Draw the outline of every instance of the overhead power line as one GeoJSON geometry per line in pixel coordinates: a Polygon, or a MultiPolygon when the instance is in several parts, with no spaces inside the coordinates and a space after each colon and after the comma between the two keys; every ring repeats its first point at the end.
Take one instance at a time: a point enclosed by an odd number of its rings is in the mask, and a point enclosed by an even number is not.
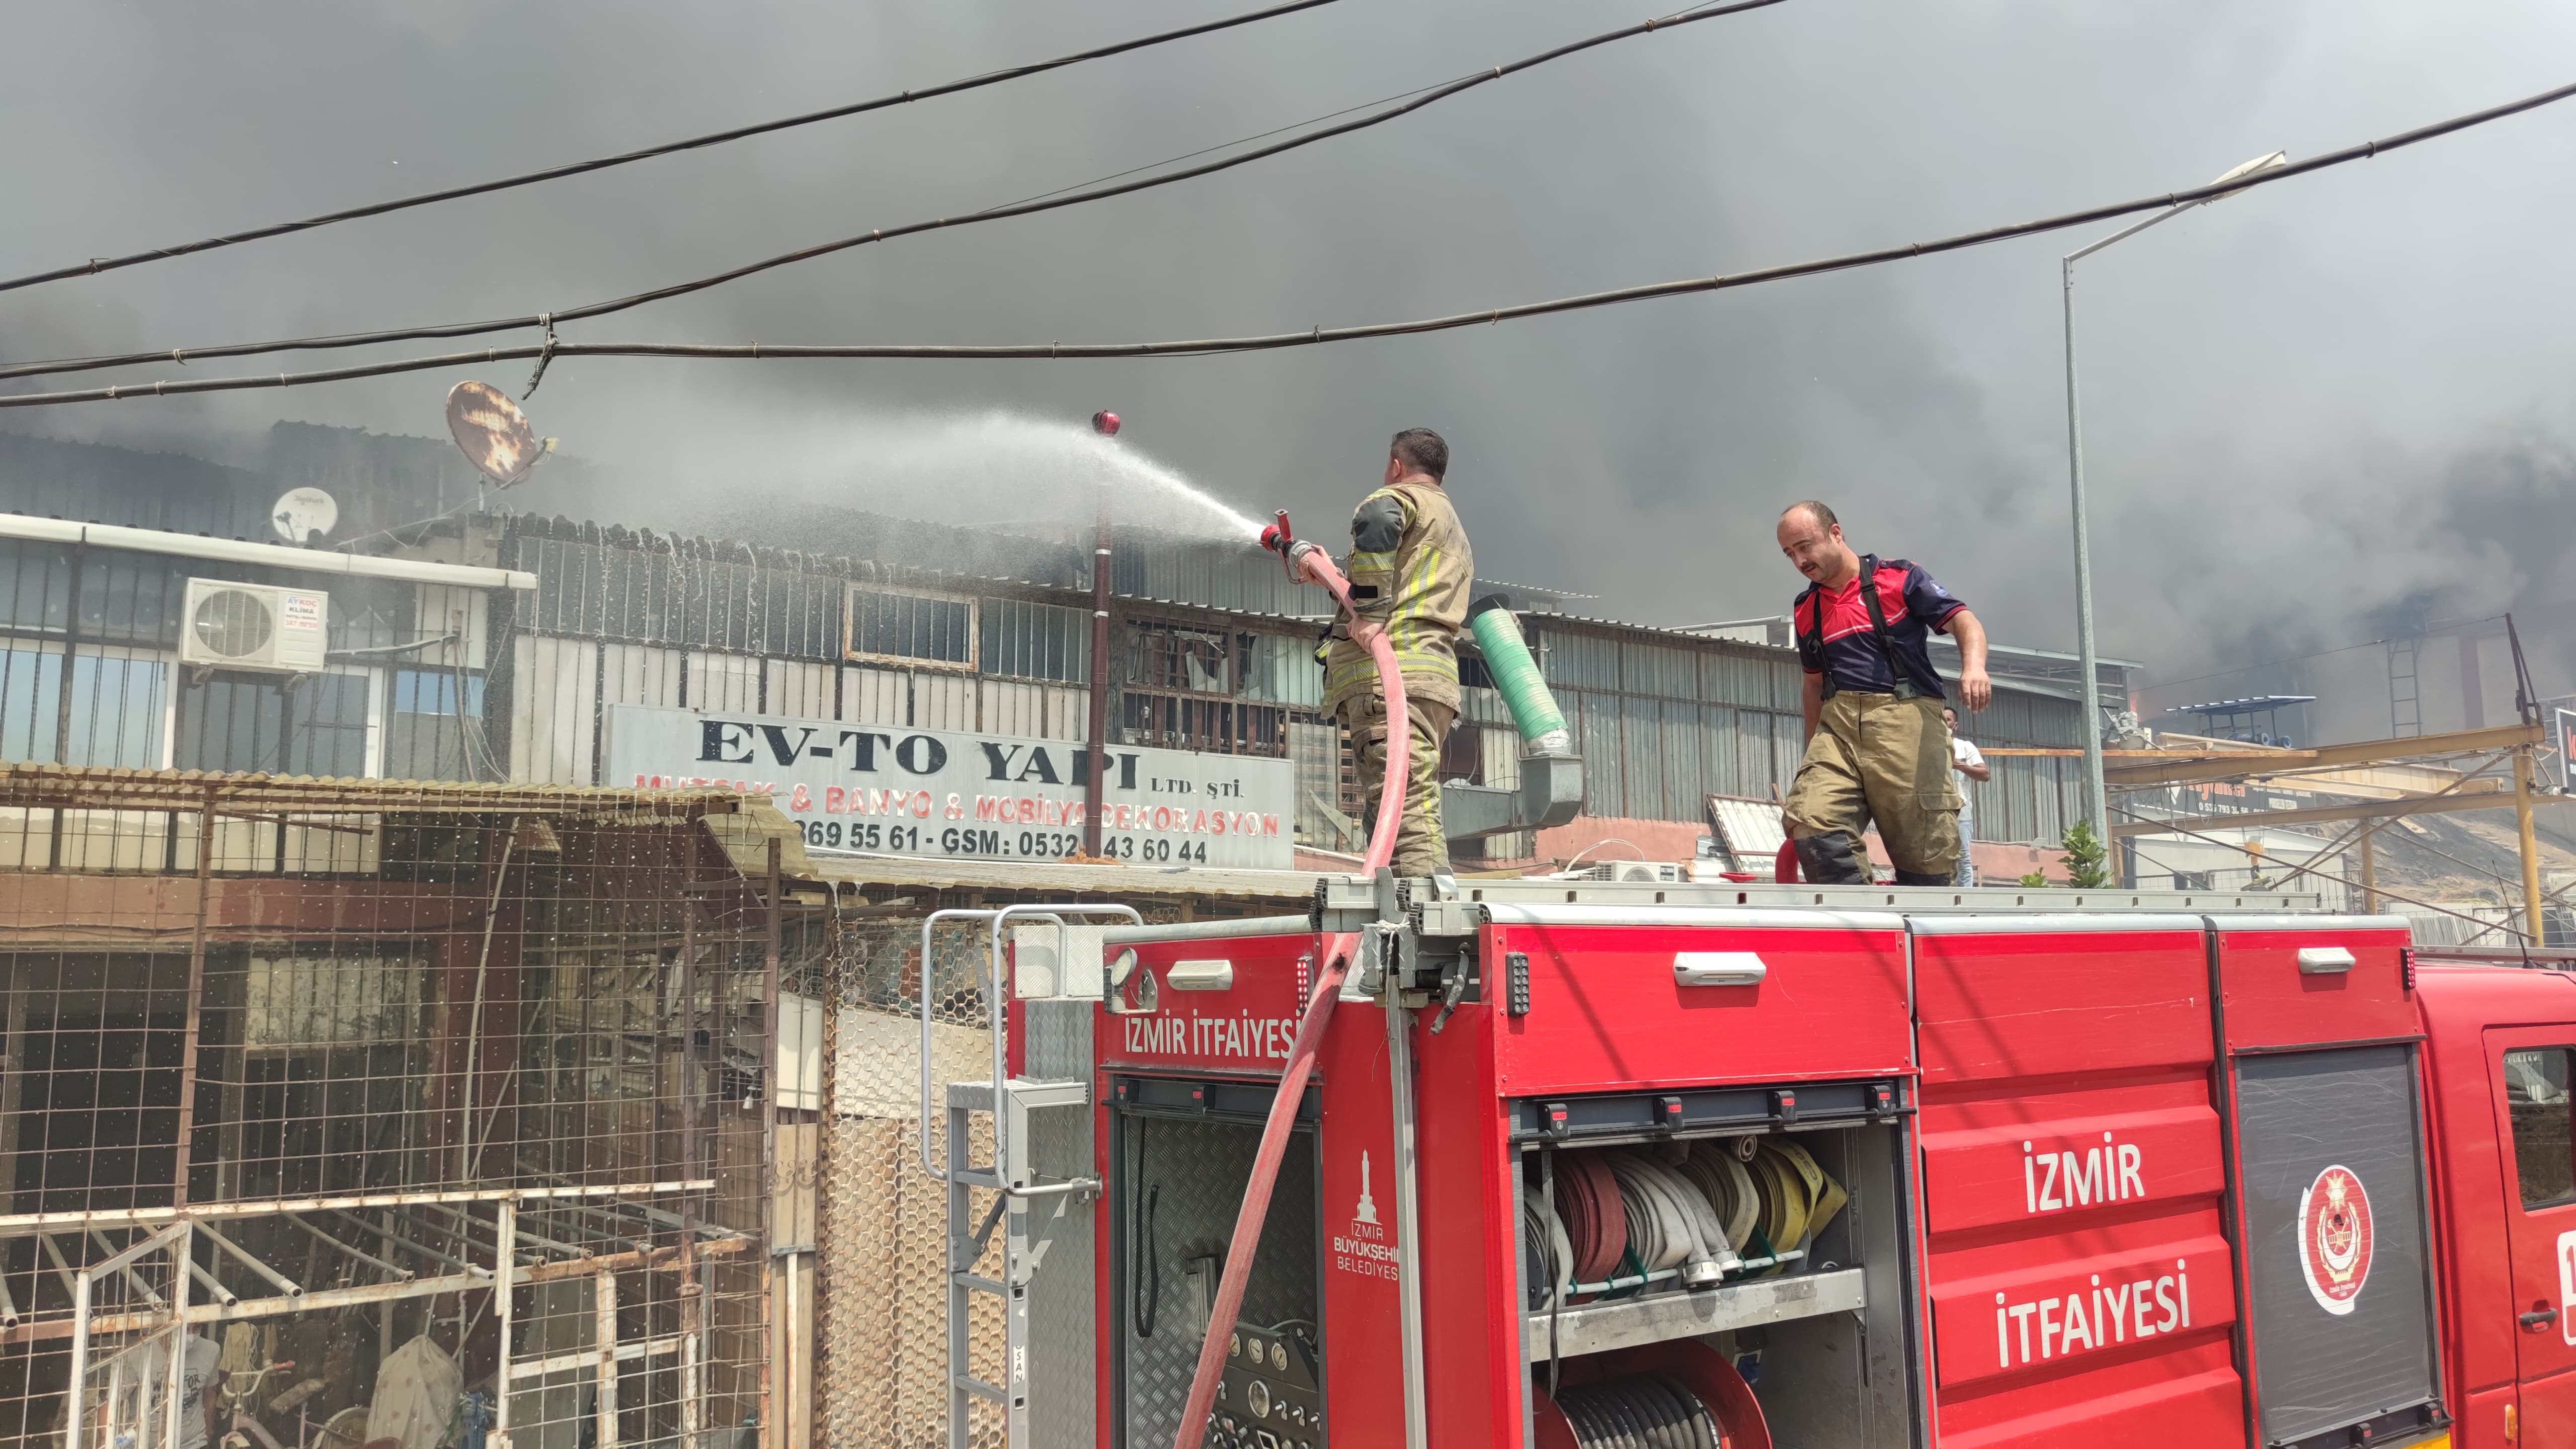
{"type": "Polygon", "coordinates": [[[432,191],[121,256],[92,258],[82,263],[0,281],[2,292],[207,252],[360,219],[552,181],[902,105],[979,89],[1091,61],[1222,31],[1330,4],[1337,0],[1292,0],[1272,7],[926,87],[683,139],[614,155],[570,163],[499,179],[432,191]]]}
{"type": "Polygon", "coordinates": [[[199,359],[263,355],[286,351],[342,349],[400,342],[442,339],[554,326],[616,313],[714,288],[749,276],[900,237],[1067,208],[1202,177],[1388,122],[1501,78],[1604,45],[1693,23],[1782,4],[1786,0],[1734,0],[1728,3],[1695,8],[1561,45],[1533,56],[1483,69],[1448,83],[1427,88],[1351,120],[1187,168],[1039,196],[970,213],[885,227],[784,253],[707,276],[611,300],[543,313],[471,322],[192,348],[175,348],[0,366],[0,380],[199,359]]]}
{"type": "Polygon", "coordinates": [[[2547,92],[2224,182],[1913,243],[1735,273],[1637,286],[1422,319],[1242,336],[1152,342],[961,345],[862,344],[846,345],[634,343],[559,343],[490,348],[337,369],[215,379],[184,379],[0,398],[3,408],[306,385],[502,361],[583,356],[748,360],[872,359],[974,360],[1135,358],[1253,352],[1446,331],[1635,302],[1699,294],[1916,259],[2231,195],[2400,149],[2574,97],[2576,83],[2547,92]]]}

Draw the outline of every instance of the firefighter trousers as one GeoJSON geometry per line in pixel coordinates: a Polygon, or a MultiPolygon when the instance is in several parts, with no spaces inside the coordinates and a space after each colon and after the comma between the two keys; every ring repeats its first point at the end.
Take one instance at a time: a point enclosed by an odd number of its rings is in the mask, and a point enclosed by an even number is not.
{"type": "Polygon", "coordinates": [[[1941,717],[1941,699],[1845,691],[1823,701],[1820,718],[1785,804],[1804,879],[1823,883],[1867,881],[1867,859],[1860,836],[1874,821],[1902,884],[1950,884],[1962,853],[1958,817],[1963,800],[1954,776],[1949,732],[1941,717]]]}
{"type": "MultiPolygon", "coordinates": [[[[1457,714],[1454,706],[1408,698],[1409,758],[1404,804],[1392,866],[1398,876],[1419,877],[1449,870],[1449,856],[1441,819],[1438,773],[1442,745],[1457,714]]],[[[1364,797],[1363,829],[1373,833],[1385,781],[1387,722],[1384,699],[1372,692],[1343,699],[1335,712],[1353,752],[1354,766],[1364,797]]]]}

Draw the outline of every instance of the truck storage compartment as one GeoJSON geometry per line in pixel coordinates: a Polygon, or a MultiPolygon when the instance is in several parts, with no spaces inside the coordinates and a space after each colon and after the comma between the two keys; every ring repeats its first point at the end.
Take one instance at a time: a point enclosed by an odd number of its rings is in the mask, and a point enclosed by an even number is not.
{"type": "Polygon", "coordinates": [[[1549,1090],[1586,1091],[1708,1080],[1789,1081],[1904,1073],[1912,1060],[1903,921],[1892,913],[1620,907],[1541,903],[1488,905],[1480,957],[1504,968],[1515,1003],[1496,1039],[1495,1069],[1502,1087],[1516,1097],[1549,1090]]]}
{"type": "Polygon", "coordinates": [[[1661,1441],[1620,1438],[1655,1415],[1706,1416],[1732,1446],[1823,1444],[1879,1449],[1910,1445],[1906,1239],[1898,1083],[1878,1081],[1514,1103],[1521,1227],[1522,1337],[1533,1443],[1550,1449],[1661,1441]]]}
{"type": "Polygon", "coordinates": [[[2430,1425],[2436,1404],[2426,1200],[2421,1174],[2414,1047],[2401,1044],[2248,1056],[2236,1064],[2253,1355],[2265,1445],[2345,1444],[2363,1423],[2377,1439],[2430,1425]]]}
{"type": "MultiPolygon", "coordinates": [[[[1271,1095],[1271,1085],[1119,1076],[1111,1087],[1110,1284],[1117,1285],[1105,1312],[1115,1346],[1110,1443],[1168,1446],[1177,1428],[1271,1095]]],[[[1212,1449],[1321,1449],[1328,1442],[1321,1385],[1322,1348],[1315,1114],[1312,1097],[1283,1159],[1238,1322],[1215,1329],[1230,1346],[1219,1399],[1204,1443],[1212,1449]]]]}
{"type": "Polygon", "coordinates": [[[2434,1294],[2415,1014],[2408,997],[2407,928],[2400,919],[2317,916],[2221,919],[2214,934],[2221,1026],[2230,1058],[2250,1356],[2259,1444],[2307,1449],[2396,1438],[2443,1423],[2436,1354],[2434,1294]]]}
{"type": "Polygon", "coordinates": [[[2221,1119],[2213,1094],[2213,1034],[2207,928],[2198,916],[1919,917],[1913,923],[1922,1073],[1920,1131],[1937,1442],[1980,1449],[2244,1444],[2245,1400],[2233,1353],[2234,1266],[2225,1226],[2221,1119]]]}

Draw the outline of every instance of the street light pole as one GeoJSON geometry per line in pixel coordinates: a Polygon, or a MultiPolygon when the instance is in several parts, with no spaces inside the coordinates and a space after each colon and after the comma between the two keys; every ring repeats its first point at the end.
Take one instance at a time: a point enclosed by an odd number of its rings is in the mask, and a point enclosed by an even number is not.
{"type": "MultiPolygon", "coordinates": [[[[2098,839],[2107,843],[2111,837],[2101,738],[2098,663],[2092,599],[2087,498],[2083,467],[2074,304],[2075,262],[2198,206],[2236,194],[2232,192],[2166,209],[2064,256],[2061,262],[2064,326],[2071,504],[2080,680],[2080,719],[2086,778],[2085,812],[2098,839]]],[[[2216,179],[2220,183],[2285,164],[2286,153],[2274,152],[2239,165],[2216,179]]]]}

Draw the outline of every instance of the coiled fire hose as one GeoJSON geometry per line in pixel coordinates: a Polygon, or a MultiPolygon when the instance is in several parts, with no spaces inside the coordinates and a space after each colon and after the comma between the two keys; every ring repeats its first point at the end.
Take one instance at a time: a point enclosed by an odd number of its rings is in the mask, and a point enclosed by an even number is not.
{"type": "Polygon", "coordinates": [[[1553,1214],[1534,1197],[1525,1206],[1523,1233],[1532,1311],[1583,1303],[1599,1293],[1624,1294],[1677,1278],[1683,1287],[1707,1287],[1724,1276],[1780,1274],[1847,1205],[1847,1193],[1799,1144],[1742,1137],[1740,1145],[1693,1143],[1678,1164],[1630,1150],[1577,1151],[1563,1155],[1556,1164],[1553,1214]]]}
{"type": "Polygon", "coordinates": [[[1659,1375],[1634,1375],[1564,1390],[1554,1400],[1573,1429],[1577,1444],[1591,1449],[1721,1449],[1725,1437],[1710,1407],[1681,1382],[1659,1375]]]}
{"type": "MultiPolygon", "coordinates": [[[[1229,1248],[1174,1445],[1176,1449],[1198,1449],[1205,1439],[1232,1325],[1238,1317],[1291,1125],[1358,942],[1356,935],[1340,934],[1325,939],[1316,977],[1261,1138],[1229,1248]]],[[[1353,637],[1369,648],[1378,672],[1387,723],[1386,768],[1380,806],[1360,873],[1372,877],[1392,860],[1404,803],[1410,744],[1404,688],[1393,647],[1382,630],[1359,622],[1346,579],[1319,546],[1289,537],[1284,513],[1275,529],[1265,529],[1262,541],[1284,555],[1292,574],[1327,587],[1353,621],[1353,637]]]]}
{"type": "Polygon", "coordinates": [[[1619,1185],[1629,1242],[1641,1266],[1650,1273],[1678,1267],[1686,1285],[1713,1286],[1736,1260],[1711,1200],[1668,1166],[1633,1153],[1611,1154],[1610,1167],[1619,1185]]]}

